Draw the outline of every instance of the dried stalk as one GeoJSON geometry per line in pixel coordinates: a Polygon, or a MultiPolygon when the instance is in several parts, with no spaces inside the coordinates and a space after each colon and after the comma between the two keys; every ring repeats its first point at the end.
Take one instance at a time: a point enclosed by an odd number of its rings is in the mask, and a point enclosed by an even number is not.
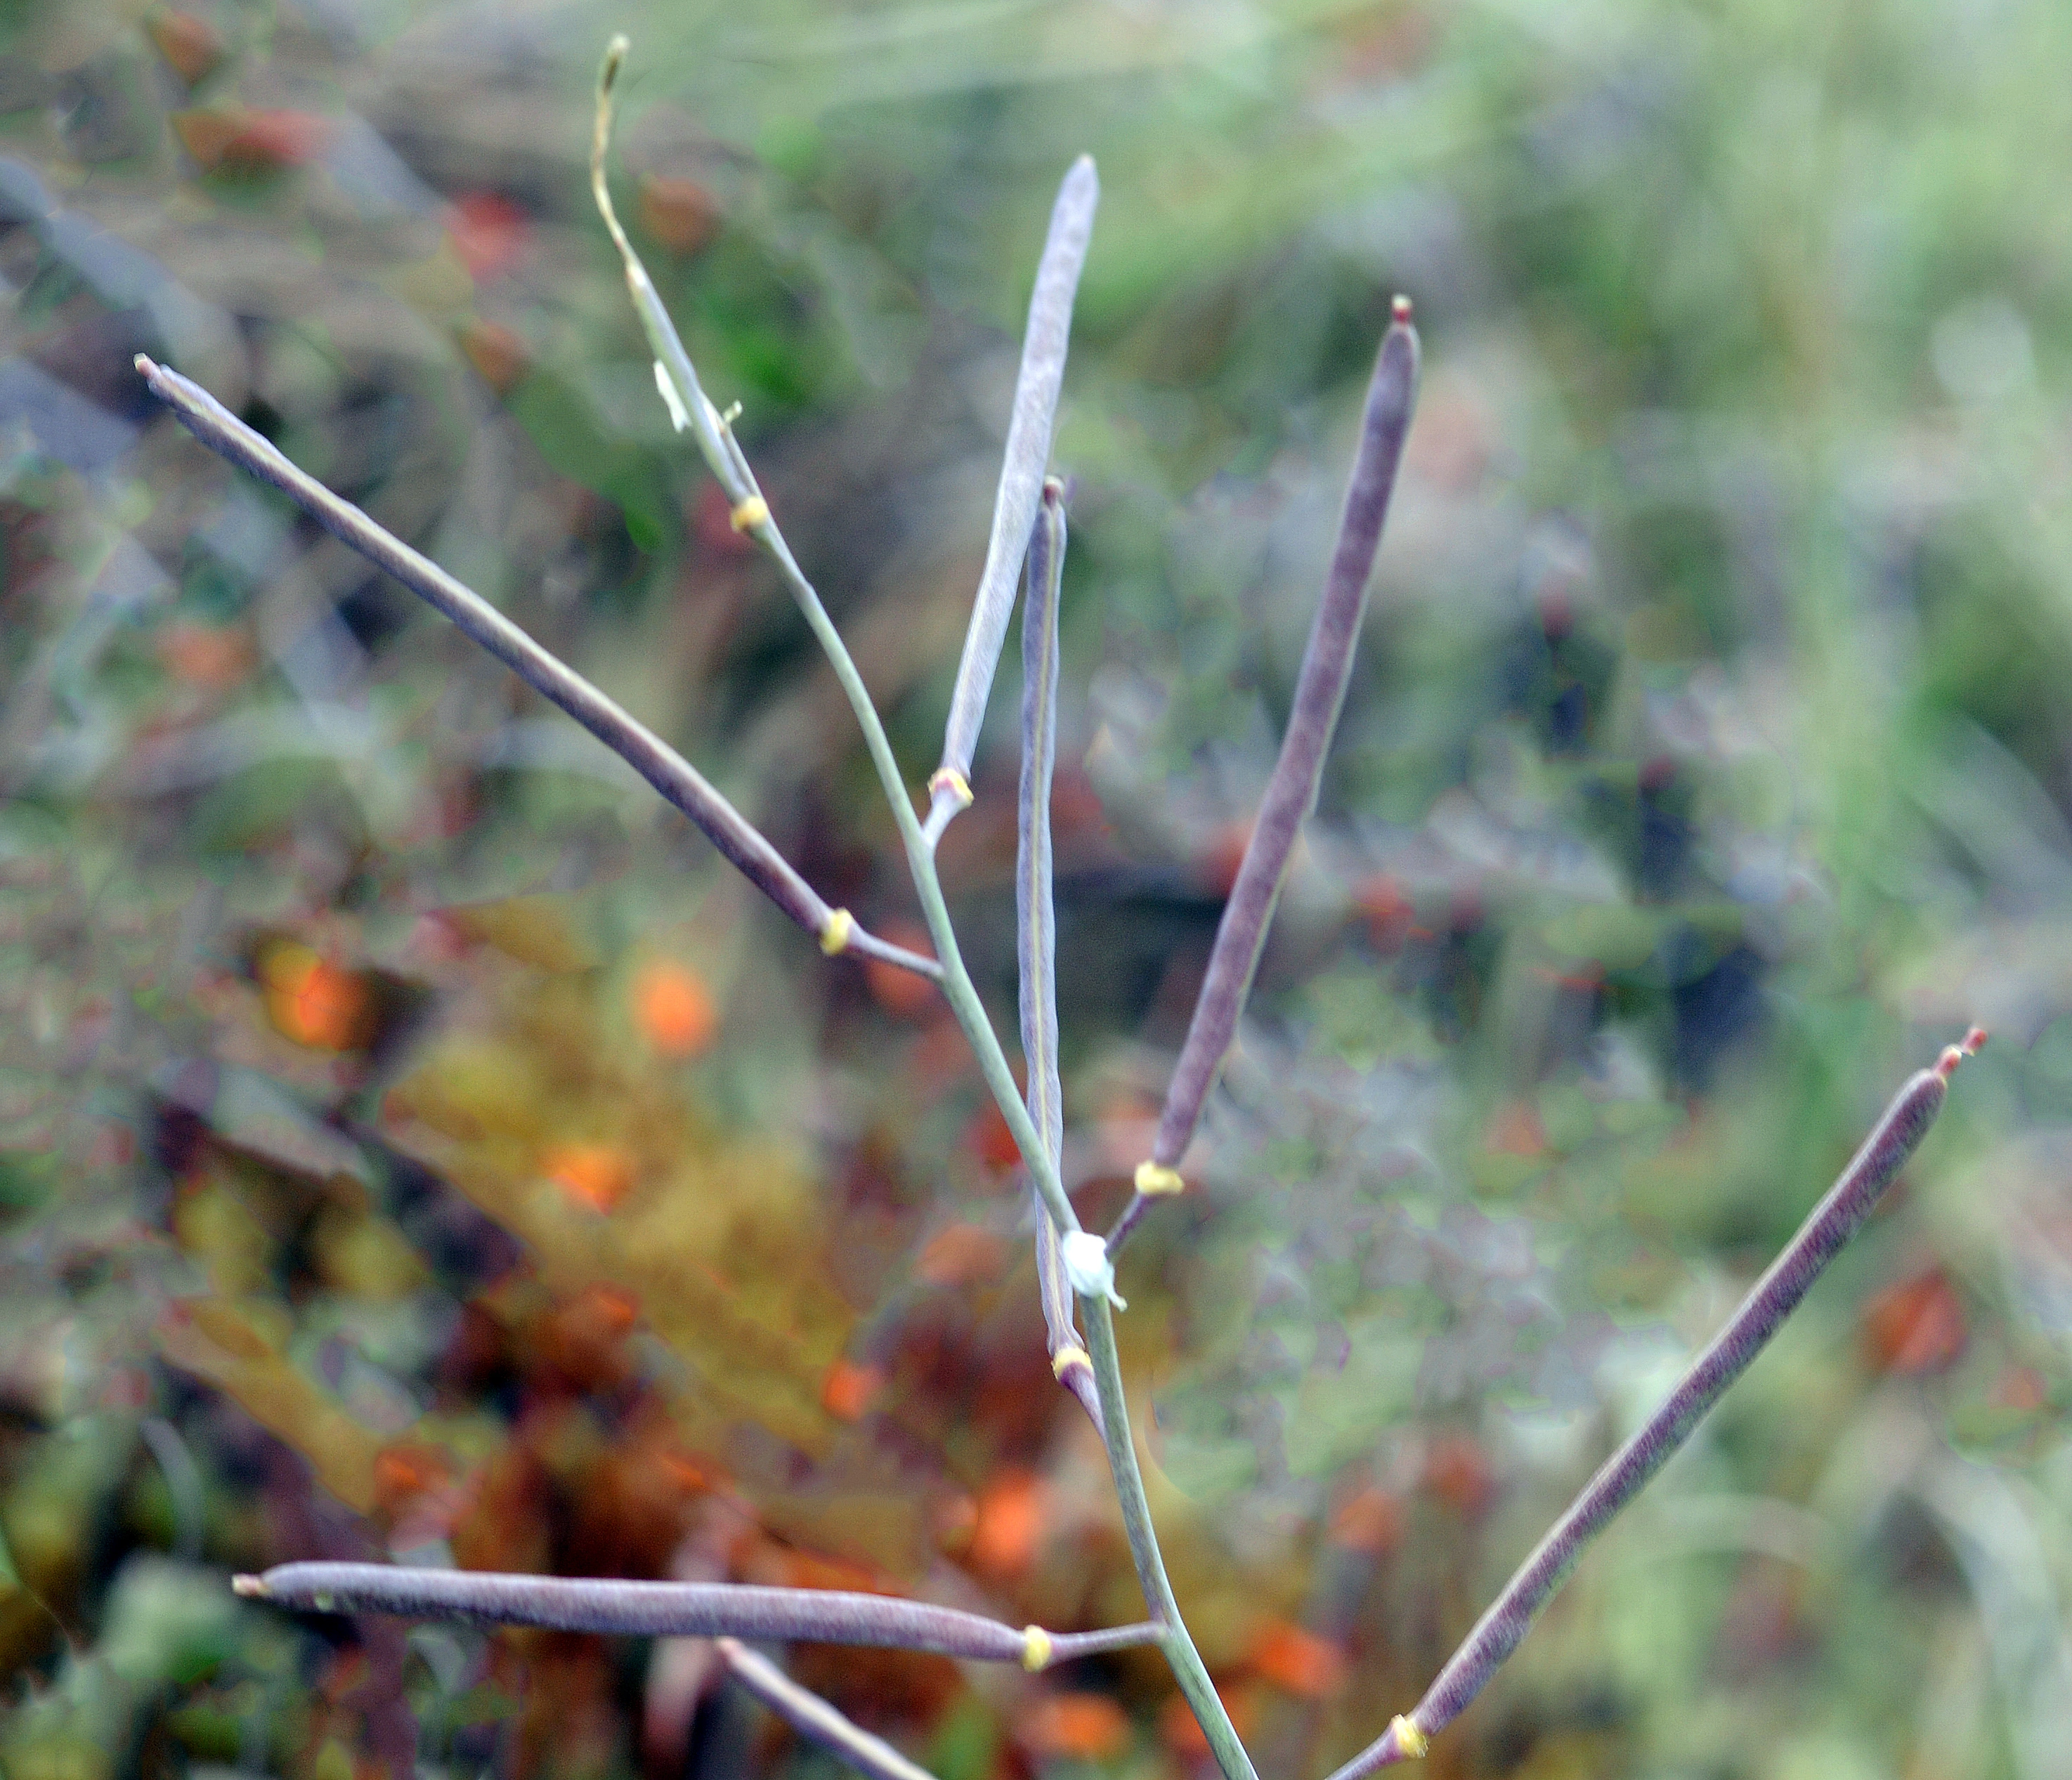
{"type": "Polygon", "coordinates": [[[1381,1737],[1336,1771],[1330,1780],[1359,1780],[1386,1766],[1423,1755],[1429,1740],[1466,1707],[1525,1636],[1536,1617],[1566,1579],[1589,1544],[1650,1482],[1802,1301],[1814,1282],[1862,1223],[1923,1137],[1944,1104],[1951,1075],[1984,1041],[1985,1033],[1974,1027],[1961,1046],[1947,1046],[1934,1067],[1917,1072],[1902,1087],[1840,1177],[1650,1420],[1604,1464],[1506,1585],[1410,1714],[1396,1718],[1381,1737]]]}
{"type": "Polygon", "coordinates": [[[272,443],[237,418],[199,385],[139,354],[135,363],[150,390],[203,444],[282,492],[331,534],[396,578],[614,751],[701,830],[727,859],[829,953],[850,949],[933,978],[941,976],[937,962],[865,933],[845,911],[831,908],[750,823],[680,754],[469,588],[296,467],[272,443]]]}
{"type": "Polygon", "coordinates": [[[1171,1079],[1151,1156],[1137,1170],[1137,1190],[1108,1237],[1110,1250],[1120,1250],[1155,1198],[1181,1190],[1178,1167],[1236,1030],[1302,823],[1315,806],[1326,756],[1345,697],[1379,543],[1416,401],[1420,354],[1408,299],[1398,297],[1371,379],[1336,547],[1310,632],[1283,742],[1223,915],[1196,1008],[1171,1079]]]}
{"type": "Polygon", "coordinates": [[[718,1651],[732,1677],[773,1712],[804,1734],[875,1780],[933,1780],[933,1777],[882,1739],[858,1726],[828,1702],[791,1679],[775,1663],[729,1636],[717,1640],[718,1651]]]}
{"type": "Polygon", "coordinates": [[[931,851],[951,820],[973,800],[969,779],[972,756],[1005,635],[1018,577],[1030,540],[1044,479],[1068,345],[1072,308],[1099,199],[1098,179],[1092,158],[1083,155],[1069,169],[1056,199],[1030,303],[988,550],[953,689],[940,766],[930,780],[931,806],[923,832],[931,851]]]}

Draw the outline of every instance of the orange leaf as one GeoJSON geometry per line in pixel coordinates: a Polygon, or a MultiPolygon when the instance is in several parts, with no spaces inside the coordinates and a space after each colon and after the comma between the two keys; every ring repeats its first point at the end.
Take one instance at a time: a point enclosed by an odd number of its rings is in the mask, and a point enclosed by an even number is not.
{"type": "Polygon", "coordinates": [[[284,109],[187,110],[172,114],[170,121],[183,147],[204,170],[257,174],[303,164],[315,158],[330,136],[331,125],[327,119],[310,113],[284,109]]]}
{"type": "Polygon", "coordinates": [[[1004,1270],[1008,1257],[1008,1246],[998,1235],[980,1226],[961,1223],[951,1224],[936,1233],[923,1247],[917,1264],[917,1272],[923,1280],[936,1285],[953,1286],[976,1284],[994,1279],[1004,1270]]]}
{"type": "Polygon", "coordinates": [[[971,1540],[968,1558],[974,1568],[989,1577],[1004,1580],[1026,1572],[1035,1556],[1049,1512],[1048,1489],[1042,1479],[1033,1472],[1014,1466],[999,1471],[985,1486],[978,1498],[976,1522],[971,1540]]]}
{"type": "Polygon", "coordinates": [[[1332,1543],[1343,1548],[1379,1557],[1394,1549],[1401,1537],[1403,1522],[1402,1509],[1396,1498],[1378,1487],[1368,1486],[1343,1503],[1333,1515],[1330,1535],[1332,1543]]]}
{"type": "Polygon", "coordinates": [[[845,1422],[856,1422],[868,1409],[884,1384],[883,1372],[878,1367],[841,1358],[830,1367],[824,1380],[821,1395],[822,1405],[832,1415],[845,1422]]]}
{"type": "Polygon", "coordinates": [[[524,340],[514,330],[500,323],[475,319],[463,323],[458,331],[458,340],[462,351],[479,376],[498,394],[505,393],[520,380],[529,367],[529,352],[524,340]]]}
{"type": "Polygon", "coordinates": [[[659,960],[644,966],[636,976],[632,991],[637,1026],[655,1050],[668,1058],[684,1058],[701,1052],[711,1044],[718,1028],[718,1014],[704,980],[688,967],[672,961],[659,960]]]}
{"type": "Polygon", "coordinates": [[[1345,1679],[1346,1662],[1342,1652],[1334,1645],[1314,1633],[1278,1618],[1268,1621],[1260,1631],[1250,1655],[1252,1665],[1262,1676],[1289,1692],[1307,1699],[1323,1699],[1340,1689],[1345,1679]]]}
{"type": "Polygon", "coordinates": [[[224,48],[220,35],[211,25],[191,14],[165,8],[147,18],[146,29],[165,62],[184,80],[191,84],[211,72],[221,60],[224,48]]]}
{"type": "Polygon", "coordinates": [[[1128,1742],[1130,1723],[1119,1706],[1108,1696],[1084,1691],[1050,1695],[1038,1700],[1022,1717],[1017,1727],[1019,1740],[1035,1754],[1090,1761],[1108,1758],[1120,1753],[1128,1742]]]}
{"type": "Polygon", "coordinates": [[[683,256],[695,253],[711,239],[719,226],[722,210],[714,195],[695,181],[683,178],[655,175],[643,181],[639,197],[639,216],[643,228],[669,252],[683,256]]]}
{"type": "Polygon", "coordinates": [[[343,1052],[359,1047],[370,1034],[374,1010],[371,997],[361,980],[298,942],[278,939],[266,945],[257,963],[269,1017],[276,1029],[295,1042],[315,1049],[343,1052]]]}
{"type": "Polygon", "coordinates": [[[471,191],[454,199],[446,217],[448,234],[471,276],[478,281],[491,279],[507,270],[524,254],[531,238],[531,221],[521,207],[499,194],[471,191]]]}
{"type": "Polygon", "coordinates": [[[635,1182],[634,1161],[623,1150],[610,1145],[572,1143],[553,1146],[542,1158],[540,1172],[562,1188],[570,1198],[600,1212],[609,1212],[621,1201],[635,1182]]]}
{"type": "Polygon", "coordinates": [[[1967,1342],[1966,1320],[1961,1301],[1942,1270],[1938,1266],[1880,1292],[1866,1305],[1863,1318],[1864,1334],[1873,1364],[1881,1371],[1901,1375],[1916,1375],[1943,1368],[1958,1359],[1967,1342]]]}

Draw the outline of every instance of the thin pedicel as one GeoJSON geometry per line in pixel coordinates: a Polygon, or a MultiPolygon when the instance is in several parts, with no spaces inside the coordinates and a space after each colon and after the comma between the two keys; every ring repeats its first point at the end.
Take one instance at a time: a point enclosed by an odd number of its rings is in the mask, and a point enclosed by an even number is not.
{"type": "Polygon", "coordinates": [[[1235,1034],[1302,823],[1315,807],[1324,763],[1346,691],[1379,540],[1416,403],[1420,352],[1408,298],[1397,297],[1372,376],[1336,546],[1305,649],[1283,742],[1223,913],[1194,1012],[1168,1089],[1151,1157],[1137,1170],[1137,1191],[1109,1235],[1110,1249],[1119,1251],[1155,1198],[1182,1190],[1178,1166],[1198,1125],[1204,1103],[1235,1034]]]}
{"type": "Polygon", "coordinates": [[[1654,1477],[1801,1302],[1812,1284],[1861,1224],[1922,1139],[1944,1104],[1949,1079],[1960,1063],[1985,1042],[1985,1031],[1974,1026],[1960,1045],[1946,1047],[1934,1066],[1918,1072],[1904,1084],[1847,1168],[1709,1345],[1696,1359],[1653,1417],[1605,1462],[1511,1578],[1409,1715],[1395,1719],[1381,1737],[1331,1775],[1330,1780],[1358,1780],[1382,1767],[1423,1755],[1428,1741],[1462,1712],[1525,1636],[1535,1618],[1566,1579],[1588,1544],[1654,1477]]]}

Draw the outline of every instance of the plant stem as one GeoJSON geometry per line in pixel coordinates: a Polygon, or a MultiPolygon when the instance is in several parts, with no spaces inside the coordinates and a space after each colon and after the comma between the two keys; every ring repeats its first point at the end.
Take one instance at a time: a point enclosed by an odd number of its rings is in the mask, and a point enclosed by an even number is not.
{"type": "Polygon", "coordinates": [[[1162,1647],[1184,1696],[1206,1736],[1224,1780],[1257,1780],[1256,1771],[1186,1626],[1164,1566],[1134,1447],[1110,1306],[1104,1297],[1089,1294],[1079,1300],[1103,1408],[1104,1437],[1132,1555],[1146,1600],[1164,1628],[1162,1647]]]}
{"type": "Polygon", "coordinates": [[[1521,1642],[1537,1614],[1565,1581],[1587,1545],[1648,1483],[1801,1302],[1815,1280],[1862,1223],[1926,1133],[1945,1102],[1949,1077],[1986,1036],[1975,1027],[1961,1046],[1947,1046],[1934,1067],[1918,1072],[1905,1083],[1840,1177],[1646,1424],[1609,1458],[1516,1572],[1408,1716],[1393,1720],[1383,1736],[1335,1772],[1330,1780],[1360,1780],[1376,1770],[1422,1754],[1424,1743],[1462,1711],[1521,1642]]]}

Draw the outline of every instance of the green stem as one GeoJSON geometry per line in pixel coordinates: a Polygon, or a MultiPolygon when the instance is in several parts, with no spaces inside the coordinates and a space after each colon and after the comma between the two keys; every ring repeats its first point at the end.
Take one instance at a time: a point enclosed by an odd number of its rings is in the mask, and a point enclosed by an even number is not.
{"type": "Polygon", "coordinates": [[[1147,1602],[1166,1627],[1161,1647],[1226,1780],[1258,1780],[1255,1769],[1207,1671],[1181,1614],[1164,1566],[1134,1448],[1110,1307],[1104,1297],[1082,1296],[1079,1301],[1103,1412],[1104,1441],[1132,1553],[1147,1602]]]}
{"type": "Polygon", "coordinates": [[[772,518],[752,528],[756,536],[778,562],[804,616],[826,654],[859,722],[900,833],[924,918],[942,968],[942,987],[1038,1190],[1062,1232],[1076,1232],[1082,1227],[1063,1187],[1060,1175],[1031,1119],[985,1006],[963,962],[934,861],[874,702],[835,625],[772,518]]]}

